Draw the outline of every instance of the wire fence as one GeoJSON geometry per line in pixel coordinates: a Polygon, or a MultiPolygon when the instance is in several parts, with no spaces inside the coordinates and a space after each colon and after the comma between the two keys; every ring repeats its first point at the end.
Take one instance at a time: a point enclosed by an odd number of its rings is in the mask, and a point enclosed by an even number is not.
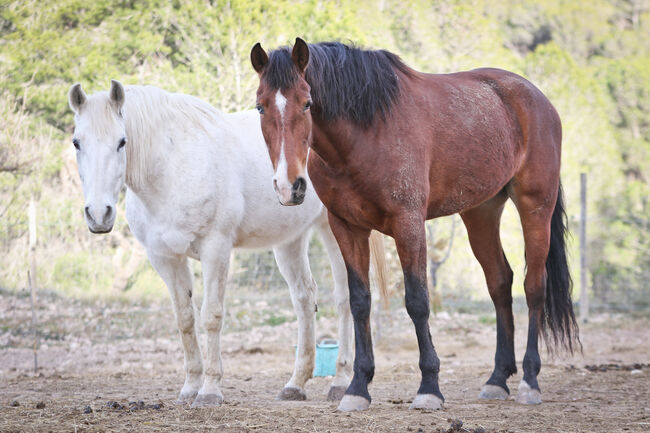
{"type": "MultiPolygon", "coordinates": [[[[148,263],[143,247],[131,236],[122,211],[118,216],[113,233],[104,237],[89,235],[81,215],[71,218],[69,208],[48,214],[41,211],[38,223],[39,240],[36,251],[38,284],[42,287],[76,295],[80,292],[69,288],[75,285],[84,286],[80,291],[110,293],[119,296],[130,296],[134,287],[145,286],[144,291],[151,291],[153,286],[160,292],[166,291],[162,283],[148,263]]],[[[457,216],[427,223],[436,230],[429,230],[429,269],[436,268],[437,274],[430,274],[431,299],[435,311],[475,301],[489,301],[482,272],[471,252],[464,229],[457,216]]],[[[650,305],[650,291],[634,282],[650,280],[650,267],[640,266],[623,272],[617,268],[618,284],[612,285],[606,269],[589,270],[588,291],[591,309],[598,311],[635,311],[647,309],[650,305]]],[[[287,287],[270,250],[252,251],[243,250],[232,253],[228,290],[244,289],[264,292],[287,287]]],[[[0,271],[0,283],[6,287],[24,287],[27,281],[26,274],[28,267],[28,221],[26,211],[24,217],[0,222],[0,249],[3,267],[0,271]]],[[[329,259],[318,237],[314,236],[309,249],[310,265],[322,299],[331,299],[333,287],[329,259]]],[[[385,239],[389,271],[389,291],[392,298],[400,300],[403,296],[402,272],[392,239],[385,239]]],[[[515,295],[524,295],[521,286],[525,264],[514,270],[517,277],[514,287],[515,295]]],[[[570,215],[570,228],[577,236],[579,217],[570,215]]],[[[589,217],[589,224],[603,224],[602,218],[598,215],[589,217]]],[[[579,268],[574,265],[572,271],[574,281],[578,287],[579,268]]],[[[200,266],[194,265],[198,288],[200,285],[200,266]]]]}

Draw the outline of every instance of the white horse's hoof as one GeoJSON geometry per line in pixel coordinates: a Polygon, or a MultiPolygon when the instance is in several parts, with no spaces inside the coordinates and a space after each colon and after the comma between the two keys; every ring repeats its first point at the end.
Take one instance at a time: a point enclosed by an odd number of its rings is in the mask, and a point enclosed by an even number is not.
{"type": "Polygon", "coordinates": [[[519,384],[517,395],[515,401],[520,404],[532,405],[537,404],[541,404],[542,400],[540,391],[532,388],[523,380],[519,384]]]}
{"type": "Polygon", "coordinates": [[[509,394],[506,390],[499,386],[490,384],[485,384],[482,388],[479,395],[479,399],[504,400],[508,398],[509,394]]]}
{"type": "Polygon", "coordinates": [[[292,387],[284,387],[277,397],[277,400],[290,401],[302,401],[306,400],[306,395],[304,391],[298,388],[292,387]]]}
{"type": "Polygon", "coordinates": [[[417,394],[415,398],[409,408],[409,409],[430,410],[432,411],[442,409],[443,402],[440,398],[433,394],[417,394]]]}
{"type": "Polygon", "coordinates": [[[224,399],[222,395],[214,394],[198,394],[195,399],[191,406],[193,408],[216,407],[220,406],[223,403],[224,399]]]}
{"type": "Polygon", "coordinates": [[[337,410],[345,412],[358,411],[367,410],[370,404],[370,401],[363,397],[359,396],[346,394],[342,398],[337,409],[337,410]]]}
{"type": "Polygon", "coordinates": [[[328,393],[327,400],[330,401],[341,401],[341,400],[345,394],[347,387],[343,386],[332,386],[329,391],[328,393]]]}
{"type": "Polygon", "coordinates": [[[178,405],[183,405],[192,403],[196,396],[197,396],[197,392],[193,392],[193,393],[184,394],[180,394],[178,398],[174,403],[178,405]]]}

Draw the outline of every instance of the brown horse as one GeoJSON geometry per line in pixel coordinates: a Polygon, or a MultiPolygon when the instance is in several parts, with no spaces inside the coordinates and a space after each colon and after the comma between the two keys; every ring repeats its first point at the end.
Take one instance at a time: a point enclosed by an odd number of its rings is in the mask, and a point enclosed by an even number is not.
{"type": "Polygon", "coordinates": [[[368,236],[373,229],[394,237],[404,274],[406,307],[415,327],[420,354],[421,384],[411,408],[440,409],[444,400],[438,385],[439,361],[433,346],[428,323],[429,305],[427,286],[425,220],[459,212],[466,226],[472,250],[484,270],[488,289],[496,309],[497,343],[494,371],[481,391],[480,398],[505,399],[510,394],[505,380],[516,372],[511,287],[513,274],[502,249],[499,233],[500,218],[507,198],[512,199],[519,213],[524,235],[527,270],[524,285],[529,312],[528,344],[523,361],[524,374],[515,401],[526,404],[540,404],[538,334],[546,336],[547,345],[562,345],[570,351],[579,343],[570,292],[571,281],[565,254],[566,223],[560,181],[561,121],[550,101],[532,84],[518,75],[498,69],[482,69],[443,75],[423,74],[408,67],[395,55],[385,51],[367,51],[337,43],[307,44],[298,38],[293,48],[283,47],[267,54],[258,43],[252,48],[251,61],[260,78],[256,101],[264,134],[275,171],[274,186],[283,205],[300,204],[306,187],[306,164],[313,186],[329,212],[330,225],[341,248],[347,268],[356,342],[353,380],[339,406],[339,410],[363,410],[371,404],[367,387],[375,372],[370,328],[369,255],[368,236]]]}

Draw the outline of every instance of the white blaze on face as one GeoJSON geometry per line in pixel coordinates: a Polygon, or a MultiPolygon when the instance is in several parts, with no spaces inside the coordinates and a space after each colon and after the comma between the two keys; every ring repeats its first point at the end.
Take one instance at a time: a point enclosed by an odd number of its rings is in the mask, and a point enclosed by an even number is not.
{"type": "Polygon", "coordinates": [[[288,176],[288,166],[285,154],[285,139],[284,135],[285,131],[284,124],[285,126],[285,112],[287,100],[282,93],[278,89],[275,99],[276,106],[280,114],[281,123],[280,130],[280,135],[281,145],[279,159],[273,179],[274,187],[282,203],[288,203],[291,199],[292,191],[292,185],[289,181],[288,176]]]}

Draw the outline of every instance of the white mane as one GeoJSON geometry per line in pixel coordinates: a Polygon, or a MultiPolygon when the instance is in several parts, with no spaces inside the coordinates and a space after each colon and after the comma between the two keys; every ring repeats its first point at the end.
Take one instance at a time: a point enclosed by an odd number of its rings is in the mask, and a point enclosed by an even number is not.
{"type": "Polygon", "coordinates": [[[150,156],[154,147],[161,138],[161,134],[170,134],[174,132],[179,132],[177,125],[182,125],[183,130],[202,129],[206,132],[217,129],[222,129],[225,121],[222,113],[207,103],[193,96],[177,93],[171,93],[153,86],[127,86],[126,91],[126,102],[123,110],[128,141],[126,146],[127,158],[126,183],[132,188],[137,188],[146,182],[150,156]]]}

